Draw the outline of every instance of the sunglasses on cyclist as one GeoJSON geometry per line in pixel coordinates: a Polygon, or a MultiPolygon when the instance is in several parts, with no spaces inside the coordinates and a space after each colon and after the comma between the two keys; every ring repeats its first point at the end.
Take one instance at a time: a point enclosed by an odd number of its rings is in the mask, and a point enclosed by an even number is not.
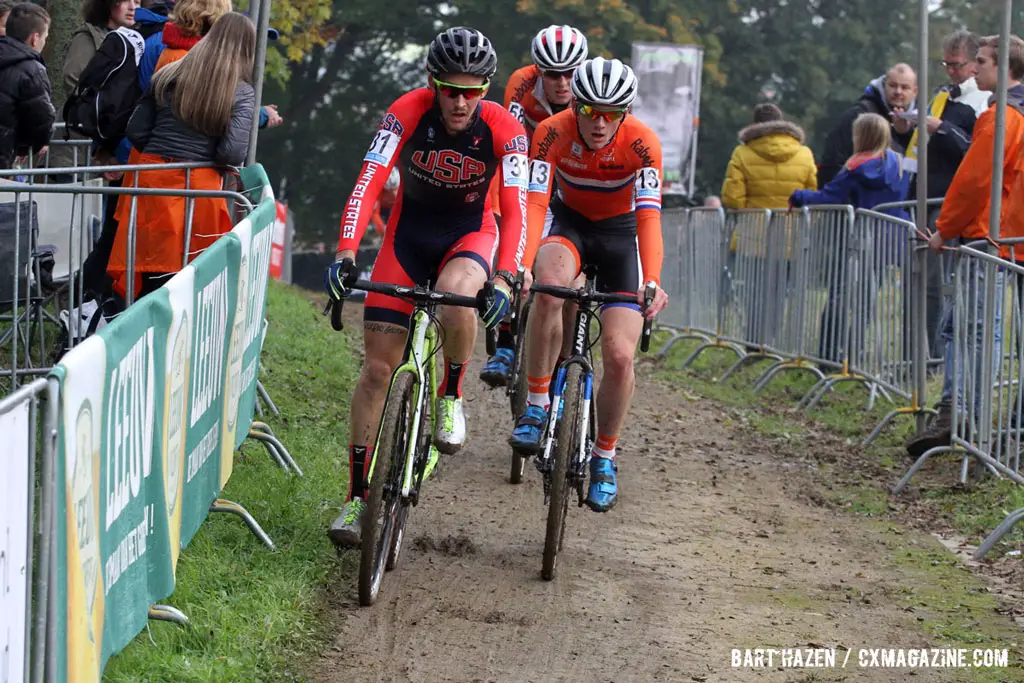
{"type": "Polygon", "coordinates": [[[443,95],[453,99],[461,95],[468,99],[478,98],[483,96],[486,92],[490,83],[485,81],[482,85],[461,85],[444,82],[433,77],[433,82],[438,92],[443,95]]]}
{"type": "Polygon", "coordinates": [[[601,118],[610,123],[622,119],[628,111],[628,107],[622,108],[606,109],[602,109],[586,104],[576,104],[576,112],[593,120],[601,118]]]}
{"type": "Polygon", "coordinates": [[[547,70],[543,72],[544,77],[555,80],[558,80],[563,78],[567,79],[571,79],[574,73],[573,70],[560,71],[554,70],[547,70]]]}

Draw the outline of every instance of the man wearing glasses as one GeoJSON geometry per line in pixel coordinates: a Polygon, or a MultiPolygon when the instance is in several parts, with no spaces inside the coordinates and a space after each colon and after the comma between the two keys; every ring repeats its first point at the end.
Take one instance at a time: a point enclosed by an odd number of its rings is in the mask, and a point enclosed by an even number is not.
{"type": "MultiPolygon", "coordinates": [[[[662,262],[661,205],[662,154],[659,139],[647,126],[627,113],[637,94],[637,81],[632,69],[619,61],[600,58],[585,61],[575,72],[572,81],[573,108],[544,120],[534,133],[531,148],[528,215],[528,241],[524,266],[533,264],[534,280],[545,285],[569,286],[587,263],[597,267],[597,289],[604,292],[637,293],[637,304],[605,306],[601,312],[603,377],[596,399],[598,437],[593,451],[587,504],[599,513],[613,508],[617,498],[616,446],[634,389],[633,358],[642,327],[643,281],[658,284],[662,262]],[[549,237],[540,238],[549,203],[554,217],[549,237]],[[557,179],[557,194],[551,199],[553,183],[557,179]]],[[[526,366],[529,388],[527,411],[519,419],[509,443],[518,453],[536,455],[550,406],[549,386],[562,341],[562,300],[538,294],[531,309],[526,366]]],[[[645,312],[650,318],[667,304],[667,296],[659,286],[653,303],[645,312]]]]}
{"type": "MultiPolygon", "coordinates": [[[[491,275],[492,262],[497,252],[494,301],[482,320],[491,329],[509,312],[511,285],[526,248],[525,216],[528,169],[528,145],[523,126],[501,104],[482,100],[498,64],[490,41],[480,31],[458,26],[440,34],[429,44],[426,61],[429,86],[408,92],[393,103],[385,115],[367,153],[354,188],[343,211],[337,259],[325,272],[326,289],[335,301],[346,295],[345,279],[355,268],[354,257],[376,202],[395,164],[400,164],[401,181],[397,200],[386,227],[384,242],[373,267],[372,280],[410,286],[434,281],[436,290],[474,297],[491,275]],[[490,205],[489,184],[497,174],[502,220],[499,234],[490,205]]],[[[350,485],[345,507],[328,534],[338,547],[358,547],[366,492],[366,473],[391,374],[402,358],[412,305],[398,299],[369,292],[364,307],[364,360],[351,408],[350,485]]],[[[476,339],[475,313],[466,308],[442,307],[439,316],[445,329],[443,375],[437,399],[437,426],[433,444],[444,454],[459,451],[466,436],[460,385],[476,339]]]]}
{"type": "MultiPolygon", "coordinates": [[[[930,199],[944,197],[970,145],[976,118],[987,109],[990,92],[980,90],[975,79],[980,38],[967,31],[958,31],[947,36],[943,41],[943,65],[950,82],[941,86],[929,105],[928,128],[929,138],[928,195],[930,199]]],[[[926,315],[929,356],[940,359],[944,353],[943,344],[938,334],[943,306],[942,295],[943,271],[942,256],[930,252],[928,259],[928,277],[926,315]]],[[[918,134],[916,130],[916,120],[893,118],[893,129],[904,135],[914,129],[904,166],[906,170],[916,173],[918,134]]],[[[929,226],[934,230],[941,206],[937,205],[929,208],[929,226]]],[[[917,199],[916,182],[912,180],[909,200],[917,199]]]]}
{"type": "MultiPolygon", "coordinates": [[[[525,126],[529,137],[541,122],[567,108],[572,98],[570,83],[574,71],[588,57],[587,39],[582,32],[568,25],[552,25],[538,32],[530,45],[534,64],[523,67],[514,72],[506,86],[504,104],[525,126]]],[[[505,322],[499,327],[497,351],[481,369],[480,379],[492,387],[506,386],[513,361],[515,342],[509,323],[505,322]]],[[[543,236],[546,237],[551,225],[551,215],[549,211],[545,221],[543,236]]],[[[496,204],[496,195],[492,195],[492,205],[496,204]]],[[[496,193],[497,189],[492,181],[492,190],[496,193]]]]}

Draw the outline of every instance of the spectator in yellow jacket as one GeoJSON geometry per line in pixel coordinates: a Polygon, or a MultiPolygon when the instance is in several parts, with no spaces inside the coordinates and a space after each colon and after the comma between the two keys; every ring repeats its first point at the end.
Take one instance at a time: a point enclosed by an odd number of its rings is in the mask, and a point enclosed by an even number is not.
{"type": "Polygon", "coordinates": [[[782,110],[774,104],[762,103],[754,108],[754,123],[741,130],[739,136],[741,143],[733,152],[727,171],[721,194],[724,206],[729,209],[785,209],[793,191],[802,189],[817,190],[817,171],[812,151],[803,144],[805,137],[804,132],[798,125],[784,120],[782,110]]]}

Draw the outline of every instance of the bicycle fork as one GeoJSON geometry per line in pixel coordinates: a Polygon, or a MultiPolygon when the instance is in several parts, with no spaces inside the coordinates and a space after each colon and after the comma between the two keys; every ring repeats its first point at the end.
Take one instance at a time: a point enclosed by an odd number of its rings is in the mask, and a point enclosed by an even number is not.
{"type": "MultiPolygon", "coordinates": [[[[573,438],[570,434],[560,435],[561,422],[565,409],[564,398],[567,382],[567,369],[572,362],[571,358],[557,369],[555,377],[555,388],[543,439],[544,449],[536,461],[536,466],[543,476],[543,489],[545,505],[549,503],[553,460],[552,452],[558,438],[573,438]]],[[[591,413],[590,407],[593,399],[593,373],[584,366],[582,400],[580,406],[569,406],[570,410],[581,410],[581,418],[577,426],[577,450],[566,474],[570,482],[577,490],[579,498],[579,506],[583,505],[582,487],[590,459],[589,433],[591,413]]]]}

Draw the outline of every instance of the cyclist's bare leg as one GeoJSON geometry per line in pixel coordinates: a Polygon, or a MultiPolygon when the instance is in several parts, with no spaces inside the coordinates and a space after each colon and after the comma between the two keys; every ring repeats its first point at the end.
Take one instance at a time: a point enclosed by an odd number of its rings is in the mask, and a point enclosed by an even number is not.
{"type": "MultiPolygon", "coordinates": [[[[445,329],[444,342],[444,355],[449,361],[463,364],[471,358],[477,330],[477,312],[471,308],[442,306],[439,311],[439,318],[445,329]]],[[[487,276],[482,266],[473,259],[462,257],[457,257],[450,260],[440,272],[435,290],[475,297],[486,282],[487,276]]]]}
{"type": "MultiPolygon", "coordinates": [[[[536,294],[530,312],[528,347],[526,363],[528,377],[550,377],[562,346],[563,314],[563,300],[548,295],[536,294]]],[[[533,269],[536,283],[548,286],[570,287],[577,272],[577,265],[574,255],[566,246],[556,243],[547,243],[540,248],[533,269]]]]}
{"type": "Polygon", "coordinates": [[[630,406],[635,384],[634,367],[634,355],[642,329],[643,319],[638,310],[613,305],[602,312],[601,354],[604,373],[597,394],[596,408],[599,434],[617,438],[620,433],[630,406]]]}
{"type": "Polygon", "coordinates": [[[365,445],[371,448],[377,435],[388,387],[393,370],[401,362],[407,335],[407,328],[391,324],[367,320],[364,324],[364,359],[359,378],[354,390],[351,411],[350,438],[354,444],[365,445]]]}
{"type": "Polygon", "coordinates": [[[407,335],[406,327],[375,321],[364,321],[364,361],[354,390],[350,416],[349,487],[346,503],[337,519],[332,524],[327,534],[338,549],[358,547],[361,536],[361,514],[366,496],[363,486],[365,482],[392,372],[401,361],[407,335]]]}

